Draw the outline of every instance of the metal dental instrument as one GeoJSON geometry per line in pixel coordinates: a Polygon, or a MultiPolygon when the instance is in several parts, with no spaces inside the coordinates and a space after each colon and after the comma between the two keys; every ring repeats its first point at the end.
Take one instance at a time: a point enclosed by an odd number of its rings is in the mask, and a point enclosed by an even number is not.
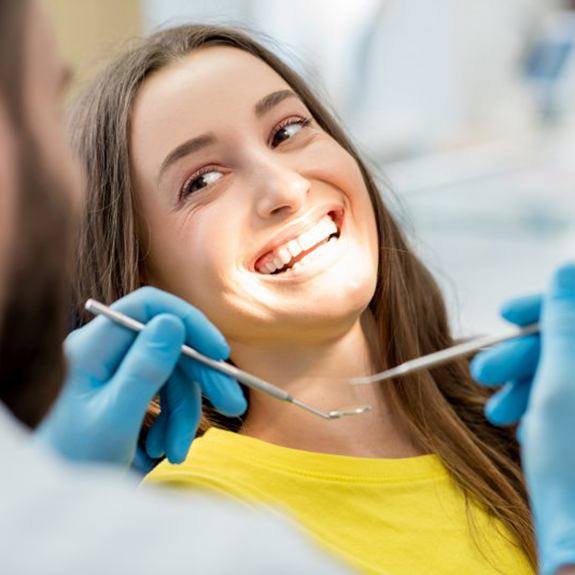
{"type": "Polygon", "coordinates": [[[370,376],[354,377],[350,382],[355,385],[371,384],[399,377],[438,366],[480,350],[514,338],[535,334],[539,332],[539,325],[535,323],[524,327],[514,327],[496,335],[479,337],[440,351],[407,361],[398,366],[370,376]]]}
{"type": "MultiPolygon", "coordinates": [[[[181,352],[185,355],[233,378],[250,388],[261,391],[279,400],[288,402],[324,419],[338,419],[345,416],[358,415],[371,411],[371,406],[367,405],[348,409],[333,410],[326,412],[314,407],[295,398],[284,390],[273,385],[226,362],[214,360],[205,356],[187,345],[182,345],[181,352]]],[[[95,315],[102,315],[115,322],[133,331],[140,332],[145,327],[142,323],[95,300],[89,298],[85,305],[85,309],[95,315]]]]}

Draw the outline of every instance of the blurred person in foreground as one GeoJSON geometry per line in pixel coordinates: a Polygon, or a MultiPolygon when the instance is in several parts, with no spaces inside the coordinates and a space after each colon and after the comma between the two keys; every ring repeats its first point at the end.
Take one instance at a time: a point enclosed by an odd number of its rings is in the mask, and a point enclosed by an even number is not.
{"type": "MultiPolygon", "coordinates": [[[[245,509],[210,496],[172,497],[149,490],[135,493],[133,484],[113,470],[92,465],[72,468],[45,451],[45,443],[63,453],[56,436],[76,443],[75,458],[127,468],[136,453],[137,438],[148,402],[162,388],[171,388],[181,345],[186,338],[218,360],[227,355],[225,341],[200,313],[180,300],[156,290],[142,290],[117,303],[120,309],[150,323],[139,336],[123,333],[108,322],[98,321],[65,347],[70,370],[64,393],[60,395],[67,365],[61,348],[67,325],[68,254],[83,183],[66,144],[60,110],[66,74],[42,5],[34,0],[0,0],[0,306],[1,331],[0,342],[0,572],[16,575],[42,572],[47,574],[156,573],[160,568],[197,573],[347,573],[318,551],[286,521],[260,511],[245,509]],[[29,431],[41,424],[35,436],[29,431]]],[[[215,405],[231,415],[245,408],[234,382],[217,380],[216,376],[191,365],[178,366],[197,379],[215,405]]],[[[171,436],[190,435],[177,412],[168,424],[171,436]]],[[[199,401],[196,396],[182,398],[175,390],[174,407],[199,401]]]]}

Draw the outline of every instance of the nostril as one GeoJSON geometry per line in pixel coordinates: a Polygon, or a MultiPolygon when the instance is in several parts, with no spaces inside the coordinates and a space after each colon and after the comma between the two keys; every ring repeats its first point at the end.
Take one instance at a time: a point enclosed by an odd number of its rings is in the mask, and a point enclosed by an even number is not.
{"type": "Polygon", "coordinates": [[[279,206],[274,208],[269,211],[270,215],[272,216],[285,213],[286,212],[290,213],[294,211],[293,207],[289,205],[285,205],[283,206],[279,206]]]}

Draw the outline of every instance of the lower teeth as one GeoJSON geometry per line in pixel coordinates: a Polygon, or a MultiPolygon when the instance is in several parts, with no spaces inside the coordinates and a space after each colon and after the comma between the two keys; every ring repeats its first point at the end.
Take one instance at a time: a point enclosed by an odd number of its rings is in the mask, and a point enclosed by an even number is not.
{"type": "Polygon", "coordinates": [[[300,260],[292,265],[291,267],[284,270],[280,272],[275,272],[273,275],[283,274],[296,271],[302,268],[306,265],[314,261],[318,257],[316,256],[321,256],[322,252],[328,244],[332,244],[339,238],[336,236],[332,236],[329,240],[305,256],[300,260]]]}

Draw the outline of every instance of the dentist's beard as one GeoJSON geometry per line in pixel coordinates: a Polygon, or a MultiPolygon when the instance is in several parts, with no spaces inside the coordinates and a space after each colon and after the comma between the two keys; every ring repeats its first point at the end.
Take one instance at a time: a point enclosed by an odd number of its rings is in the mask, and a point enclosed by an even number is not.
{"type": "Polygon", "coordinates": [[[0,337],[0,399],[20,421],[33,428],[40,422],[59,393],[65,376],[65,363],[62,344],[69,326],[68,312],[70,307],[68,293],[70,277],[70,258],[73,218],[63,181],[41,160],[42,156],[32,137],[23,138],[19,165],[17,217],[11,265],[3,304],[0,337]]]}

